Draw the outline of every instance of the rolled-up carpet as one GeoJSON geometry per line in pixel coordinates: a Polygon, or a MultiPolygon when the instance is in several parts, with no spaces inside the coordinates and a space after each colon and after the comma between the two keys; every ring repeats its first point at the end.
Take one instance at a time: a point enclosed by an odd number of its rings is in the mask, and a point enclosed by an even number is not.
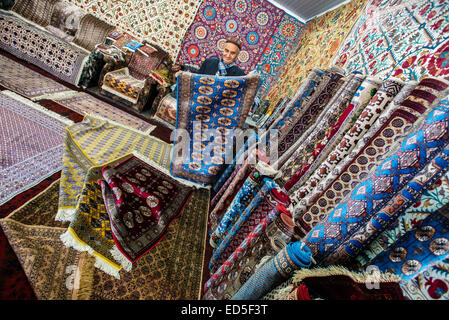
{"type": "Polygon", "coordinates": [[[281,283],[287,278],[292,275],[294,271],[303,268],[308,268],[311,264],[311,251],[303,242],[298,241],[296,242],[290,243],[285,247],[273,258],[266,263],[250,277],[234,296],[230,299],[235,300],[255,300],[262,297],[273,288],[281,283]]]}

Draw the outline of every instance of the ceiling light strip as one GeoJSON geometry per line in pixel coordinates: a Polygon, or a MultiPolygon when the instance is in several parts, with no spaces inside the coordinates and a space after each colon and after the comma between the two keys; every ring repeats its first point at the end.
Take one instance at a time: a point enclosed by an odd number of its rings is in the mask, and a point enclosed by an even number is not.
{"type": "Polygon", "coordinates": [[[304,24],[306,23],[306,21],[295,13],[289,9],[280,4],[276,1],[272,0],[266,0],[271,3],[277,7],[283,10],[287,13],[292,16],[299,21],[304,24]]]}

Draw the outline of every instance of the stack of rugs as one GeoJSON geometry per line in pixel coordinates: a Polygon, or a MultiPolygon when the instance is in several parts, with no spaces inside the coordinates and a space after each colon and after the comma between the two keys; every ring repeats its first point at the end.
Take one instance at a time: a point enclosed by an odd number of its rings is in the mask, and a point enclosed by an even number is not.
{"type": "MultiPolygon", "coordinates": [[[[199,299],[200,297],[210,191],[201,185],[174,177],[169,171],[174,146],[148,134],[155,127],[129,115],[116,121],[91,113],[81,104],[74,103],[78,98],[89,102],[85,93],[74,93],[71,97],[53,98],[85,116],[75,123],[27,98],[38,100],[47,92],[65,91],[65,87],[51,82],[45,87],[27,91],[22,82],[17,80],[8,85],[25,96],[9,91],[0,91],[1,135],[0,151],[2,155],[0,170],[0,205],[10,205],[32,189],[35,194],[0,220],[2,235],[15,253],[37,299],[49,300],[62,299],[199,299]]],[[[14,61],[4,64],[22,73],[14,61]]],[[[36,79],[47,80],[35,74],[36,79]]]]}
{"type": "Polygon", "coordinates": [[[213,252],[209,264],[210,277],[205,283],[203,299],[361,299],[428,300],[449,298],[449,208],[447,195],[449,160],[449,81],[443,78],[426,77],[416,82],[405,82],[394,78],[380,79],[355,72],[348,74],[337,68],[324,69],[313,68],[291,99],[284,99],[259,124],[254,143],[240,149],[232,163],[226,165],[212,186],[214,193],[210,206],[208,229],[213,252]]]}

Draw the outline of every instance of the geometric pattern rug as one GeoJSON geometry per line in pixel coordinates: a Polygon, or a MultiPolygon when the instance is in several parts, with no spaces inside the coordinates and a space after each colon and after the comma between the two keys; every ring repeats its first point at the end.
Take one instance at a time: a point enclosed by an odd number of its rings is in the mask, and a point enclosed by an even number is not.
{"type": "MultiPolygon", "coordinates": [[[[7,239],[1,227],[0,228],[0,300],[35,300],[37,299],[33,289],[17,257],[7,239]]],[[[0,205],[0,218],[4,218],[22,206],[47,188],[60,177],[60,172],[57,172],[37,185],[21,193],[4,204],[0,205]]]]}
{"type": "Polygon", "coordinates": [[[44,99],[47,96],[57,94],[66,94],[73,91],[69,88],[29,68],[2,55],[0,55],[0,85],[1,85],[11,90],[32,100],[44,99]]]}
{"type": "Polygon", "coordinates": [[[88,113],[118,122],[123,125],[133,128],[148,134],[155,128],[155,126],[126,112],[119,109],[87,93],[78,92],[66,97],[53,98],[51,99],[59,104],[84,115],[88,113]]]}
{"type": "Polygon", "coordinates": [[[86,291],[91,285],[93,278],[93,260],[87,254],[66,248],[58,237],[67,230],[64,223],[54,221],[58,205],[59,181],[57,180],[45,190],[16,210],[7,217],[0,220],[0,224],[24,271],[38,300],[74,300],[86,298],[86,291]]]}
{"type": "Polygon", "coordinates": [[[110,222],[106,210],[98,181],[101,177],[101,168],[108,164],[112,166],[135,152],[141,154],[167,169],[171,160],[172,146],[142,132],[99,117],[87,114],[81,122],[67,127],[64,145],[65,150],[62,157],[63,166],[60,183],[59,207],[56,219],[60,221],[71,221],[70,226],[62,239],[67,246],[72,247],[80,251],[88,251],[96,257],[95,265],[107,272],[119,276],[118,271],[123,267],[130,270],[132,265],[117,248],[109,231],[110,222]]]}
{"type": "Polygon", "coordinates": [[[58,38],[34,23],[25,21],[25,19],[6,11],[0,11],[0,32],[1,36],[0,47],[4,50],[16,57],[26,61],[30,64],[41,68],[59,79],[63,80],[73,85],[77,85],[80,79],[85,64],[90,53],[86,49],[80,48],[58,38]]]}
{"type": "Polygon", "coordinates": [[[178,96],[176,126],[174,142],[173,160],[170,167],[170,173],[175,176],[192,181],[205,184],[213,183],[218,177],[219,173],[225,164],[225,160],[232,151],[234,139],[233,135],[242,128],[255,96],[259,82],[259,74],[232,77],[201,75],[184,71],[178,80],[178,96]]]}
{"type": "Polygon", "coordinates": [[[73,122],[9,91],[1,91],[0,96],[0,149],[1,158],[0,165],[0,204],[5,202],[62,169],[63,139],[64,141],[65,128],[73,122]]]}
{"type": "Polygon", "coordinates": [[[172,145],[139,131],[100,117],[87,114],[82,121],[67,128],[66,133],[65,140],[63,144],[64,150],[61,163],[63,167],[61,177],[61,189],[59,201],[60,205],[57,219],[62,219],[62,221],[71,221],[72,216],[83,187],[86,176],[90,168],[97,166],[104,166],[105,164],[130,153],[137,152],[149,158],[167,169],[171,161],[172,145]]]}
{"type": "MultiPolygon", "coordinates": [[[[123,220],[114,215],[109,206],[110,200],[102,191],[99,180],[103,179],[102,170],[106,165],[113,167],[129,158],[129,155],[124,155],[110,162],[90,168],[85,178],[83,187],[80,194],[67,231],[60,237],[65,245],[82,252],[87,251],[95,257],[95,267],[120,279],[120,269],[131,271],[138,258],[156,245],[166,232],[174,218],[189,192],[187,188],[182,189],[180,185],[176,185],[173,178],[169,179],[165,178],[169,184],[155,186],[154,179],[162,176],[152,167],[147,167],[133,178],[128,171],[125,178],[121,176],[120,180],[127,179],[131,182],[136,179],[145,179],[154,197],[159,201],[161,213],[158,222],[153,224],[154,220],[150,219],[145,221],[141,203],[133,200],[134,210],[124,211],[123,220]],[[135,226],[130,232],[126,231],[131,226],[135,226]],[[125,252],[130,252],[127,257],[125,252]],[[174,189],[169,191],[170,186],[174,189]]],[[[127,181],[121,191],[114,190],[119,194],[124,194],[130,186],[127,181]]],[[[133,163],[130,159],[123,167],[130,166],[135,170],[133,163]]],[[[208,214],[197,211],[190,214],[195,216],[208,214]]],[[[152,161],[141,155],[137,157],[151,163],[152,161]]],[[[61,190],[64,189],[61,178],[61,190]]],[[[160,166],[159,170],[165,171],[160,166]]]]}
{"type": "Polygon", "coordinates": [[[140,259],[133,264],[133,268],[128,272],[121,270],[119,280],[95,267],[92,292],[89,299],[96,300],[199,300],[202,286],[202,276],[207,234],[207,216],[209,211],[210,191],[204,188],[195,190],[180,216],[173,221],[163,239],[140,259]]]}
{"type": "Polygon", "coordinates": [[[166,235],[157,246],[136,262],[130,272],[121,271],[121,281],[94,267],[92,257],[86,252],[80,252],[64,246],[59,237],[66,229],[67,223],[55,222],[55,215],[58,207],[59,181],[55,181],[49,187],[5,218],[0,220],[0,226],[5,232],[36,295],[39,300],[196,300],[200,298],[204,252],[207,234],[206,230],[210,193],[208,189],[201,189],[194,191],[182,214],[172,223],[166,235]]]}
{"type": "MultiPolygon", "coordinates": [[[[388,201],[418,174],[442,150],[447,148],[448,138],[447,131],[449,119],[449,100],[444,99],[432,108],[425,120],[410,133],[402,139],[400,144],[374,168],[370,172],[364,180],[357,184],[335,208],[327,214],[325,220],[316,225],[306,236],[304,242],[314,253],[314,259],[319,263],[340,263],[346,259],[348,253],[356,247],[360,248],[363,241],[369,240],[368,232],[373,232],[377,227],[375,223],[369,222],[371,218],[381,211],[388,201]],[[362,230],[364,231],[363,237],[356,233],[362,230]]],[[[409,194],[415,196],[416,191],[405,191],[409,194]]],[[[401,205],[405,205],[406,201],[402,201],[401,205]]],[[[422,176],[429,177],[428,173],[422,176]]],[[[383,218],[385,223],[388,219],[383,218]]],[[[446,160],[440,162],[446,163],[446,160]]]]}

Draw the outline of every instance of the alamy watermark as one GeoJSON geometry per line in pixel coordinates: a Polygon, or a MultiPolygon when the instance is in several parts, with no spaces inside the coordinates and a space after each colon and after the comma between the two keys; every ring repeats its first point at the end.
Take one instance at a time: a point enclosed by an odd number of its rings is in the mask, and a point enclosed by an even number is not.
{"type": "Polygon", "coordinates": [[[366,268],[366,276],[365,285],[368,290],[376,289],[380,289],[381,273],[378,267],[374,265],[368,265],[366,268]]]}
{"type": "Polygon", "coordinates": [[[65,273],[70,275],[66,278],[66,281],[65,283],[68,290],[72,290],[74,289],[78,290],[80,287],[80,281],[79,277],[80,273],[79,267],[75,265],[70,265],[66,267],[65,273]]]}
{"type": "MultiPolygon", "coordinates": [[[[174,141],[174,161],[178,164],[189,164],[193,161],[207,165],[215,165],[232,164],[235,158],[237,165],[246,159],[241,156],[249,153],[252,149],[257,149],[263,152],[269,159],[270,164],[275,170],[278,157],[278,130],[250,129],[231,129],[219,126],[211,129],[205,124],[199,121],[194,121],[192,125],[192,130],[180,129],[179,128],[172,132],[171,141],[174,141]]],[[[253,159],[254,163],[258,160],[253,157],[253,159]]]]}

